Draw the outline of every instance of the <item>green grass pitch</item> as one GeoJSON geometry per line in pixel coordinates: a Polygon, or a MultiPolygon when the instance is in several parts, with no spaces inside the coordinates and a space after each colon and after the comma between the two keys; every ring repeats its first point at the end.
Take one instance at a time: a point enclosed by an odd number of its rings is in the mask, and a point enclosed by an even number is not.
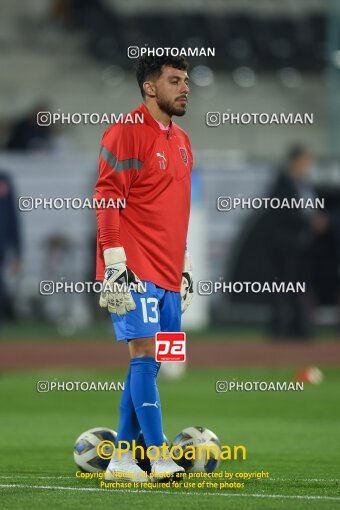
{"type": "Polygon", "coordinates": [[[222,444],[233,445],[244,444],[247,449],[247,460],[223,462],[219,468],[231,472],[269,471],[270,479],[248,481],[243,489],[203,490],[138,491],[134,492],[99,488],[98,480],[76,480],[72,452],[74,440],[82,431],[97,426],[106,426],[117,430],[119,392],[61,392],[37,393],[36,384],[38,380],[79,381],[116,381],[124,379],[124,372],[85,371],[69,372],[51,371],[2,373],[0,377],[1,432],[0,437],[0,509],[52,509],[135,508],[190,509],[202,508],[217,509],[331,509],[340,508],[339,437],[339,397],[340,375],[338,370],[326,369],[324,382],[318,386],[306,386],[304,392],[239,392],[215,393],[215,381],[221,379],[249,381],[292,380],[295,369],[218,369],[189,369],[183,379],[176,381],[159,381],[166,434],[170,440],[183,428],[193,425],[202,425],[211,429],[219,436],[222,444]]]}

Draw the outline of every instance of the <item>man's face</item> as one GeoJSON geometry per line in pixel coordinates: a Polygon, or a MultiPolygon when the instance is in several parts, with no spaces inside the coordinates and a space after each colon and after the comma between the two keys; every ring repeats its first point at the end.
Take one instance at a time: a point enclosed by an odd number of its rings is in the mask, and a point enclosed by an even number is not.
{"type": "Polygon", "coordinates": [[[183,116],[186,112],[188,100],[189,87],[188,84],[188,75],[186,71],[177,69],[167,66],[163,66],[161,76],[153,82],[153,85],[156,101],[160,109],[169,115],[183,116]]]}

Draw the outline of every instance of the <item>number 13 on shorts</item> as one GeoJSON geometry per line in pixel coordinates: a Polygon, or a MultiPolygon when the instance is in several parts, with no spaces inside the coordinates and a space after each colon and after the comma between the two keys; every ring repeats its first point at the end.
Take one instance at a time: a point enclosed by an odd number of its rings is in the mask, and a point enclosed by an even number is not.
{"type": "Polygon", "coordinates": [[[143,318],[143,322],[146,323],[157,323],[159,322],[159,318],[158,301],[155,297],[149,297],[147,298],[143,297],[139,300],[141,301],[143,318]]]}

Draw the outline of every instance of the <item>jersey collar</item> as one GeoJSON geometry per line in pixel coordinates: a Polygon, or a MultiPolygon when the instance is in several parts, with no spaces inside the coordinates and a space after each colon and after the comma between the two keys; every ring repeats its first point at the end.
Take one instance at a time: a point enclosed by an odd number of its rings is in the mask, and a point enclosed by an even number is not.
{"type": "Polygon", "coordinates": [[[142,103],[138,108],[144,116],[144,122],[154,128],[158,133],[162,133],[168,136],[170,135],[168,134],[172,131],[172,127],[173,125],[172,121],[171,119],[168,127],[167,130],[162,130],[158,123],[153,117],[144,103],[142,103]]]}

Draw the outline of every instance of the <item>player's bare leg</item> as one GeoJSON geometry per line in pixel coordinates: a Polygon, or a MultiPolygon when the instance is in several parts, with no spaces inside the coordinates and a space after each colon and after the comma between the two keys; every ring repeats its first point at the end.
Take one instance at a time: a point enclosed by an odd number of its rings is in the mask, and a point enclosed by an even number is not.
{"type": "Polygon", "coordinates": [[[152,336],[152,338],[140,338],[132,340],[128,343],[129,350],[131,358],[146,357],[150,357],[155,358],[155,340],[152,336]]]}

